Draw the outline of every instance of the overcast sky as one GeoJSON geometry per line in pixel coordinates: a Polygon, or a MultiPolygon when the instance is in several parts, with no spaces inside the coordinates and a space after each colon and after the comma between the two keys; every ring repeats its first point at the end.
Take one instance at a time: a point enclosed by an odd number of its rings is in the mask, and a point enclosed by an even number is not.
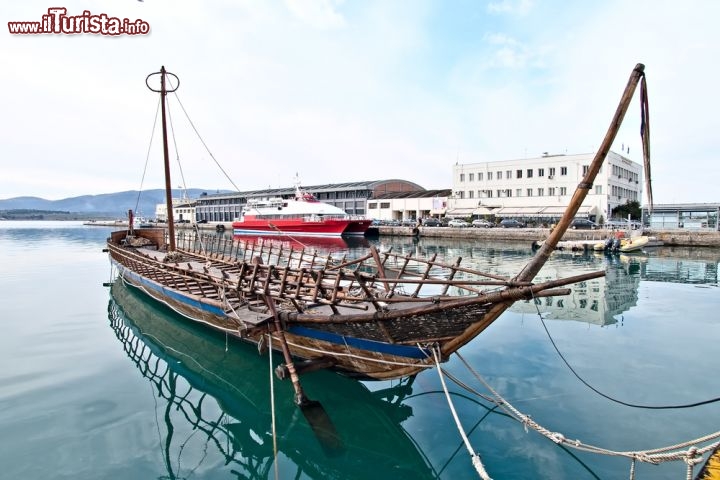
{"type": "MultiPolygon", "coordinates": [[[[0,199],[28,195],[52,199],[163,186],[159,142],[155,140],[144,182],[143,174],[158,98],[145,87],[145,76],[164,65],[181,79],[177,95],[214,156],[240,190],[290,186],[297,171],[304,185],[393,178],[407,179],[429,189],[452,187],[452,164],[536,157],[544,152],[576,154],[596,151],[605,133],[635,63],[645,63],[650,99],[653,186],[656,202],[720,202],[718,155],[720,151],[720,95],[715,87],[720,71],[720,1],[605,0],[574,2],[563,0],[381,0],[191,1],[187,0],[39,1],[4,1],[0,11],[0,155],[0,199]],[[66,7],[69,15],[99,14],[148,22],[149,35],[11,35],[7,21],[40,21],[50,7],[66,7]]],[[[210,189],[234,189],[187,126],[182,112],[173,101],[171,111],[186,186],[210,189]]],[[[629,158],[642,164],[637,93],[613,150],[630,147],[629,158]]],[[[183,184],[175,169],[173,187],[183,184]]]]}

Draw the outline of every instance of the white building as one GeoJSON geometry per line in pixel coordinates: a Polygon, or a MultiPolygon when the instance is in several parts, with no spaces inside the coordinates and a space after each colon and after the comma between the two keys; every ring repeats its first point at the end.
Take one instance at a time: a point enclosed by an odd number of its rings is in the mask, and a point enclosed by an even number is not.
{"type": "MultiPolygon", "coordinates": [[[[456,164],[453,168],[453,193],[449,199],[446,215],[458,217],[474,215],[495,215],[501,217],[516,217],[546,219],[559,218],[569,203],[576,188],[589,168],[595,153],[572,155],[545,155],[535,158],[465,164],[456,164]]],[[[614,152],[609,152],[606,159],[597,176],[594,184],[577,214],[595,221],[607,220],[610,216],[612,209],[629,201],[642,201],[642,166],[614,152]]]]}
{"type": "MultiPolygon", "coordinates": [[[[175,222],[186,222],[195,223],[195,218],[196,200],[182,199],[172,198],[173,208],[173,218],[175,222]]],[[[163,222],[167,222],[167,207],[165,203],[156,204],[155,214],[157,221],[163,222]]]]}

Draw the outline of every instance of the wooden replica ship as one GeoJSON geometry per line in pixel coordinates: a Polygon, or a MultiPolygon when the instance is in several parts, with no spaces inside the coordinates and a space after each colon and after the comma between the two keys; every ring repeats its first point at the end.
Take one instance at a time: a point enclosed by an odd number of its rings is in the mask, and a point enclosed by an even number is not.
{"type": "Polygon", "coordinates": [[[122,280],[190,319],[239,338],[283,352],[285,364],[275,372],[293,379],[296,403],[302,405],[307,401],[299,382],[299,373],[324,367],[363,379],[390,379],[410,376],[444,361],[488,327],[516,300],[569,294],[568,285],[605,275],[602,271],[535,284],[533,280],[568,227],[591,187],[617,132],[637,86],[641,82],[644,154],[649,159],[646,88],[642,63],[633,70],[610,127],[594,159],[559,223],[528,264],[512,279],[463,267],[460,259],[452,263],[379,251],[371,246],[366,254],[354,259],[320,258],[306,251],[274,245],[234,242],[226,238],[184,234],[176,238],[173,226],[165,110],[168,74],[164,68],[152,75],[160,75],[161,104],[168,213],[167,229],[127,229],[111,233],[106,246],[122,280]]]}

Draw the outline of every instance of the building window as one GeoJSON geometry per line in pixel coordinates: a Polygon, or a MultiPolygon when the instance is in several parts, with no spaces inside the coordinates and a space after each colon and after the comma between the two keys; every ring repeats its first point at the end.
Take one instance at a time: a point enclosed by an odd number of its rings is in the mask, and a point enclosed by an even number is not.
{"type": "Polygon", "coordinates": [[[474,180],[474,173],[469,173],[469,182],[473,182],[474,180]]]}
{"type": "Polygon", "coordinates": [[[544,177],[545,173],[544,172],[544,168],[539,168],[538,171],[538,177],[544,177]]]}
{"type": "Polygon", "coordinates": [[[518,170],[520,169],[516,170],[516,178],[520,179],[521,177],[522,179],[522,170],[518,170]]]}
{"type": "Polygon", "coordinates": [[[493,194],[492,190],[487,190],[487,194],[488,198],[492,198],[493,196],[493,194]]]}
{"type": "Polygon", "coordinates": [[[517,197],[521,197],[522,193],[522,190],[518,188],[517,190],[516,188],[516,195],[517,197]]]}
{"type": "Polygon", "coordinates": [[[507,170],[506,173],[506,179],[512,179],[512,172],[511,170],[507,170]]]}
{"type": "Polygon", "coordinates": [[[478,181],[483,181],[483,174],[484,173],[480,172],[478,174],[478,181]]]}
{"type": "Polygon", "coordinates": [[[602,185],[596,185],[595,188],[595,194],[600,195],[602,194],[602,185]]]}
{"type": "Polygon", "coordinates": [[[567,195],[567,188],[565,187],[560,187],[559,189],[559,193],[562,197],[563,196],[567,195]]]}
{"type": "Polygon", "coordinates": [[[583,165],[582,172],[583,170],[583,176],[588,174],[589,169],[589,165],[583,165]]]}
{"type": "Polygon", "coordinates": [[[489,181],[493,180],[493,172],[487,172],[487,180],[489,181]]]}
{"type": "Polygon", "coordinates": [[[563,176],[567,175],[567,167],[560,167],[560,175],[563,176]]]}
{"type": "Polygon", "coordinates": [[[460,178],[459,180],[460,182],[464,182],[465,180],[465,174],[463,173],[460,174],[460,178]]]}
{"type": "Polygon", "coordinates": [[[460,199],[464,199],[465,198],[464,193],[464,191],[460,191],[459,190],[458,195],[460,199]]]}
{"type": "Polygon", "coordinates": [[[532,188],[527,188],[526,192],[528,197],[534,196],[533,195],[532,191],[533,192],[532,188]]]}
{"type": "Polygon", "coordinates": [[[502,171],[497,171],[496,174],[496,179],[498,180],[502,180],[502,171]]]}
{"type": "Polygon", "coordinates": [[[549,170],[549,176],[551,176],[551,177],[555,175],[555,170],[557,170],[553,167],[550,167],[549,170]]]}
{"type": "Polygon", "coordinates": [[[482,198],[483,196],[482,192],[484,191],[480,190],[477,190],[477,196],[478,198],[482,198]]]}
{"type": "Polygon", "coordinates": [[[555,190],[557,190],[553,187],[549,187],[551,188],[548,188],[548,195],[551,196],[555,196],[555,190]]]}
{"type": "Polygon", "coordinates": [[[472,199],[473,197],[474,199],[474,191],[470,190],[469,192],[468,190],[468,198],[472,199]]]}
{"type": "Polygon", "coordinates": [[[371,209],[376,209],[377,207],[377,203],[375,202],[371,203],[368,203],[368,208],[371,209]]]}
{"type": "Polygon", "coordinates": [[[502,197],[505,191],[503,190],[498,189],[496,192],[497,197],[502,197]]]}
{"type": "Polygon", "coordinates": [[[507,197],[512,197],[512,190],[510,189],[506,189],[506,193],[507,197]]]}
{"type": "Polygon", "coordinates": [[[381,202],[380,204],[380,208],[382,209],[386,209],[390,208],[390,202],[381,202]]]}
{"type": "Polygon", "coordinates": [[[533,176],[533,169],[527,169],[527,178],[532,178],[533,176]]]}
{"type": "Polygon", "coordinates": [[[538,188],[538,196],[544,196],[544,188],[538,188]]]}

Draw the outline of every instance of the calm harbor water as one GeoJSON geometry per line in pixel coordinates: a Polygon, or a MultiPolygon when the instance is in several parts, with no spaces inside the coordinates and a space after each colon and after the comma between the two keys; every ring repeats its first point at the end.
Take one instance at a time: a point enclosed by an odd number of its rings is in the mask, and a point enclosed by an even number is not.
{"type": "MultiPolygon", "coordinates": [[[[302,378],[308,397],[321,401],[330,423],[310,423],[293,404],[290,382],[274,382],[276,442],[272,435],[270,359],[255,348],[196,327],[116,282],[111,289],[103,286],[114,274],[102,249],[110,229],[71,222],[0,222],[0,325],[0,478],[19,479],[197,478],[202,479],[448,479],[478,478],[453,420],[436,369],[423,372],[412,381],[360,382],[328,372],[315,372],[302,378]]],[[[720,250],[658,248],[644,255],[614,257],[556,252],[539,276],[545,278],[603,269],[608,277],[575,286],[569,297],[519,303],[460,352],[469,364],[516,407],[547,428],[582,442],[617,451],[656,449],[720,430],[720,403],[693,408],[656,410],[633,408],[610,401],[581,383],[556,351],[538,316],[539,309],[554,343],[576,373],[606,395],[629,403],[649,405],[687,404],[720,396],[716,359],[720,327],[720,250]]],[[[474,392],[489,393],[456,357],[442,367],[472,388],[448,382],[456,410],[472,446],[493,478],[602,479],[629,478],[630,462],[626,459],[583,452],[559,446],[520,424],[474,392]]],[[[532,255],[529,245],[383,237],[375,242],[402,252],[441,256],[500,274],[513,275],[532,255]]],[[[638,464],[637,479],[685,479],[686,465],[674,462],[656,466],[638,464]]],[[[349,243],[323,243],[318,250],[351,254],[367,247],[365,240],[349,243]]]]}

